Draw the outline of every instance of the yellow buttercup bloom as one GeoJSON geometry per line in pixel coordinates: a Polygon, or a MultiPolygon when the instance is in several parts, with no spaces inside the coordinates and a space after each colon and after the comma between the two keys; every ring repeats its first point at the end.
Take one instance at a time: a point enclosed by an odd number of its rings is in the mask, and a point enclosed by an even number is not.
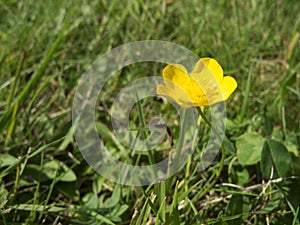
{"type": "Polygon", "coordinates": [[[190,75],[188,73],[185,67],[179,64],[171,64],[165,67],[163,71],[164,84],[158,85],[156,90],[157,94],[174,101],[182,107],[186,108],[194,106],[209,106],[219,102],[226,101],[237,87],[237,82],[233,77],[229,76],[223,77],[223,69],[215,59],[209,58],[201,58],[196,64],[190,75]]]}

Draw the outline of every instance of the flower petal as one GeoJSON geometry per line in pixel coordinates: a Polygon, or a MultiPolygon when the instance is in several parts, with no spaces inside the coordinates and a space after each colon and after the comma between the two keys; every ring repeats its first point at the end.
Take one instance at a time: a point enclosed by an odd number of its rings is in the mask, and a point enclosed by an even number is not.
{"type": "Polygon", "coordinates": [[[164,80],[165,84],[168,85],[173,86],[174,84],[174,83],[179,85],[182,86],[182,85],[187,86],[188,81],[189,77],[186,69],[183,65],[179,64],[169,64],[171,65],[167,65],[163,70],[163,74],[162,74],[165,79],[164,80]],[[171,81],[175,82],[172,84],[169,82],[171,81]]]}
{"type": "Polygon", "coordinates": [[[214,59],[205,57],[207,58],[201,58],[196,64],[192,72],[191,76],[200,84],[204,82],[205,80],[210,83],[215,83],[216,80],[218,84],[219,83],[222,81],[223,77],[223,70],[219,63],[214,59]]]}
{"type": "Polygon", "coordinates": [[[223,77],[223,70],[217,61],[211,58],[201,58],[196,64],[192,72],[191,76],[189,76],[185,67],[179,64],[171,64],[165,67],[163,71],[164,85],[158,85],[156,90],[157,94],[161,95],[177,103],[182,107],[187,108],[194,106],[209,106],[219,102],[226,101],[237,87],[237,83],[235,79],[229,76],[223,77]]]}
{"type": "Polygon", "coordinates": [[[173,89],[168,86],[162,85],[158,85],[156,89],[156,92],[157,94],[167,98],[171,100],[176,102],[177,100],[177,99],[173,92],[173,89]]]}
{"type": "Polygon", "coordinates": [[[224,101],[226,101],[235,90],[237,87],[237,83],[235,79],[233,77],[229,76],[225,76],[222,81],[220,85],[221,91],[222,89],[223,97],[224,101]]]}
{"type": "Polygon", "coordinates": [[[162,96],[170,100],[175,102],[181,106],[182,107],[189,107],[193,106],[193,102],[192,102],[191,98],[187,92],[178,85],[177,85],[173,83],[175,85],[172,87],[164,85],[158,85],[156,91],[157,94],[162,96]]]}

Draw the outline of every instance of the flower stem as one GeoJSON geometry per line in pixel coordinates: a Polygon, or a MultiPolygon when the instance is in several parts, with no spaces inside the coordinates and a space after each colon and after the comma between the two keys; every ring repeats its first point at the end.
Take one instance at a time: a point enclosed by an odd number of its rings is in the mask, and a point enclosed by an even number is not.
{"type": "Polygon", "coordinates": [[[200,115],[206,124],[211,128],[212,128],[212,126],[210,122],[207,118],[203,111],[202,110],[200,106],[199,108],[197,108],[200,115]]]}
{"type": "MultiPolygon", "coordinates": [[[[202,198],[205,194],[207,194],[209,191],[215,184],[218,180],[220,176],[224,166],[225,159],[226,153],[224,145],[222,143],[221,148],[221,159],[219,167],[210,178],[209,178],[201,192],[198,193],[194,198],[195,200],[198,199],[202,198]]],[[[220,140],[221,142],[221,139],[217,132],[212,126],[210,122],[200,107],[197,107],[198,111],[204,122],[207,124],[220,140]]]]}

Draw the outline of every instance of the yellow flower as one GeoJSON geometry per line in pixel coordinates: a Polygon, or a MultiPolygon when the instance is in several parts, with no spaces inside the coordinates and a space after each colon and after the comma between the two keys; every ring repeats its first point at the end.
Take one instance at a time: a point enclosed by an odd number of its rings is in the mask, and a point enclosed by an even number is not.
{"type": "Polygon", "coordinates": [[[186,108],[194,106],[209,106],[219,102],[226,101],[237,87],[237,82],[233,77],[227,76],[223,77],[223,69],[215,59],[209,58],[201,58],[196,64],[190,75],[188,73],[185,67],[179,64],[171,64],[165,67],[163,71],[164,84],[158,85],[156,90],[157,94],[174,101],[182,107],[186,108]]]}

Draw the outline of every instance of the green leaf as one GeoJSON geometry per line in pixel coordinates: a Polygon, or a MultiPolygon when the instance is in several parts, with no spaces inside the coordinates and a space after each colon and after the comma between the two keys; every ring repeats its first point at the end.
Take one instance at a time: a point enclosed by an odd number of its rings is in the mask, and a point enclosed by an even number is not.
{"type": "Polygon", "coordinates": [[[286,146],[288,150],[288,151],[292,153],[297,157],[299,156],[298,149],[298,148],[297,144],[290,141],[288,141],[286,142],[286,146]]]}
{"type": "Polygon", "coordinates": [[[70,182],[76,181],[76,176],[74,172],[64,164],[61,162],[56,160],[52,160],[52,161],[45,163],[43,167],[43,171],[49,178],[53,179],[55,174],[55,171],[61,167],[62,170],[60,174],[59,172],[59,177],[58,179],[59,181],[70,182]]]}
{"type": "Polygon", "coordinates": [[[300,179],[295,179],[291,180],[286,180],[280,183],[278,183],[278,186],[283,194],[289,206],[293,212],[295,217],[297,217],[299,222],[300,222],[300,215],[297,211],[299,210],[300,206],[300,198],[299,191],[300,183],[300,179]]]}
{"type": "Polygon", "coordinates": [[[236,216],[238,217],[228,221],[227,220],[228,224],[233,225],[238,224],[236,225],[243,224],[248,215],[248,214],[250,211],[250,206],[249,201],[247,197],[239,194],[233,194],[227,206],[226,210],[226,214],[229,216],[236,216]]]}
{"type": "Polygon", "coordinates": [[[115,221],[117,221],[114,219],[123,215],[123,213],[130,207],[127,205],[121,205],[119,206],[114,208],[112,213],[113,217],[112,220],[115,221]]]}
{"type": "Polygon", "coordinates": [[[99,200],[98,196],[96,194],[89,192],[91,193],[87,193],[83,198],[84,206],[91,209],[96,209],[100,207],[101,200],[99,200]]]}
{"type": "Polygon", "coordinates": [[[97,131],[101,136],[104,140],[110,143],[114,144],[114,140],[112,138],[112,134],[108,128],[105,124],[99,121],[96,122],[96,127],[97,131]]]}
{"type": "Polygon", "coordinates": [[[260,135],[256,133],[248,133],[241,135],[236,141],[237,152],[238,162],[242,165],[251,165],[255,164],[260,161],[261,157],[261,150],[264,143],[264,138],[260,135]]]}
{"type": "Polygon", "coordinates": [[[75,182],[60,182],[56,184],[55,188],[61,193],[65,196],[75,201],[78,201],[79,199],[80,194],[76,186],[75,182]]]}
{"type": "Polygon", "coordinates": [[[57,179],[57,181],[70,182],[76,181],[76,176],[74,172],[64,164],[61,162],[57,160],[51,160],[43,165],[42,171],[40,171],[40,166],[33,164],[28,164],[23,172],[27,175],[29,175],[35,179],[40,181],[41,182],[48,180],[57,179]]]}
{"type": "Polygon", "coordinates": [[[225,135],[223,142],[226,149],[226,151],[228,151],[230,153],[235,154],[236,150],[236,149],[234,145],[231,140],[229,140],[225,135]]]}
{"type": "Polygon", "coordinates": [[[7,166],[9,166],[16,162],[17,160],[17,158],[9,154],[5,153],[4,154],[0,154],[0,168],[7,166]]]}
{"type": "Polygon", "coordinates": [[[263,147],[260,166],[261,166],[261,170],[264,177],[268,179],[278,177],[284,177],[287,173],[290,167],[291,162],[292,162],[290,153],[289,152],[287,148],[281,142],[274,140],[269,139],[271,140],[266,140],[263,147]],[[272,169],[273,167],[274,171],[273,177],[271,177],[272,169]]]}
{"type": "Polygon", "coordinates": [[[115,187],[111,197],[107,199],[104,203],[104,208],[111,208],[117,205],[120,199],[121,195],[121,189],[120,185],[116,185],[116,187],[115,187]]]}
{"type": "Polygon", "coordinates": [[[238,165],[230,168],[229,175],[230,173],[231,182],[238,185],[242,185],[246,184],[249,180],[250,177],[249,172],[246,168],[240,165],[238,165]]]}
{"type": "Polygon", "coordinates": [[[92,217],[93,217],[97,220],[96,223],[93,224],[104,224],[115,225],[115,223],[114,223],[109,219],[105,216],[102,215],[98,213],[93,211],[94,212],[91,212],[92,217]]]}

